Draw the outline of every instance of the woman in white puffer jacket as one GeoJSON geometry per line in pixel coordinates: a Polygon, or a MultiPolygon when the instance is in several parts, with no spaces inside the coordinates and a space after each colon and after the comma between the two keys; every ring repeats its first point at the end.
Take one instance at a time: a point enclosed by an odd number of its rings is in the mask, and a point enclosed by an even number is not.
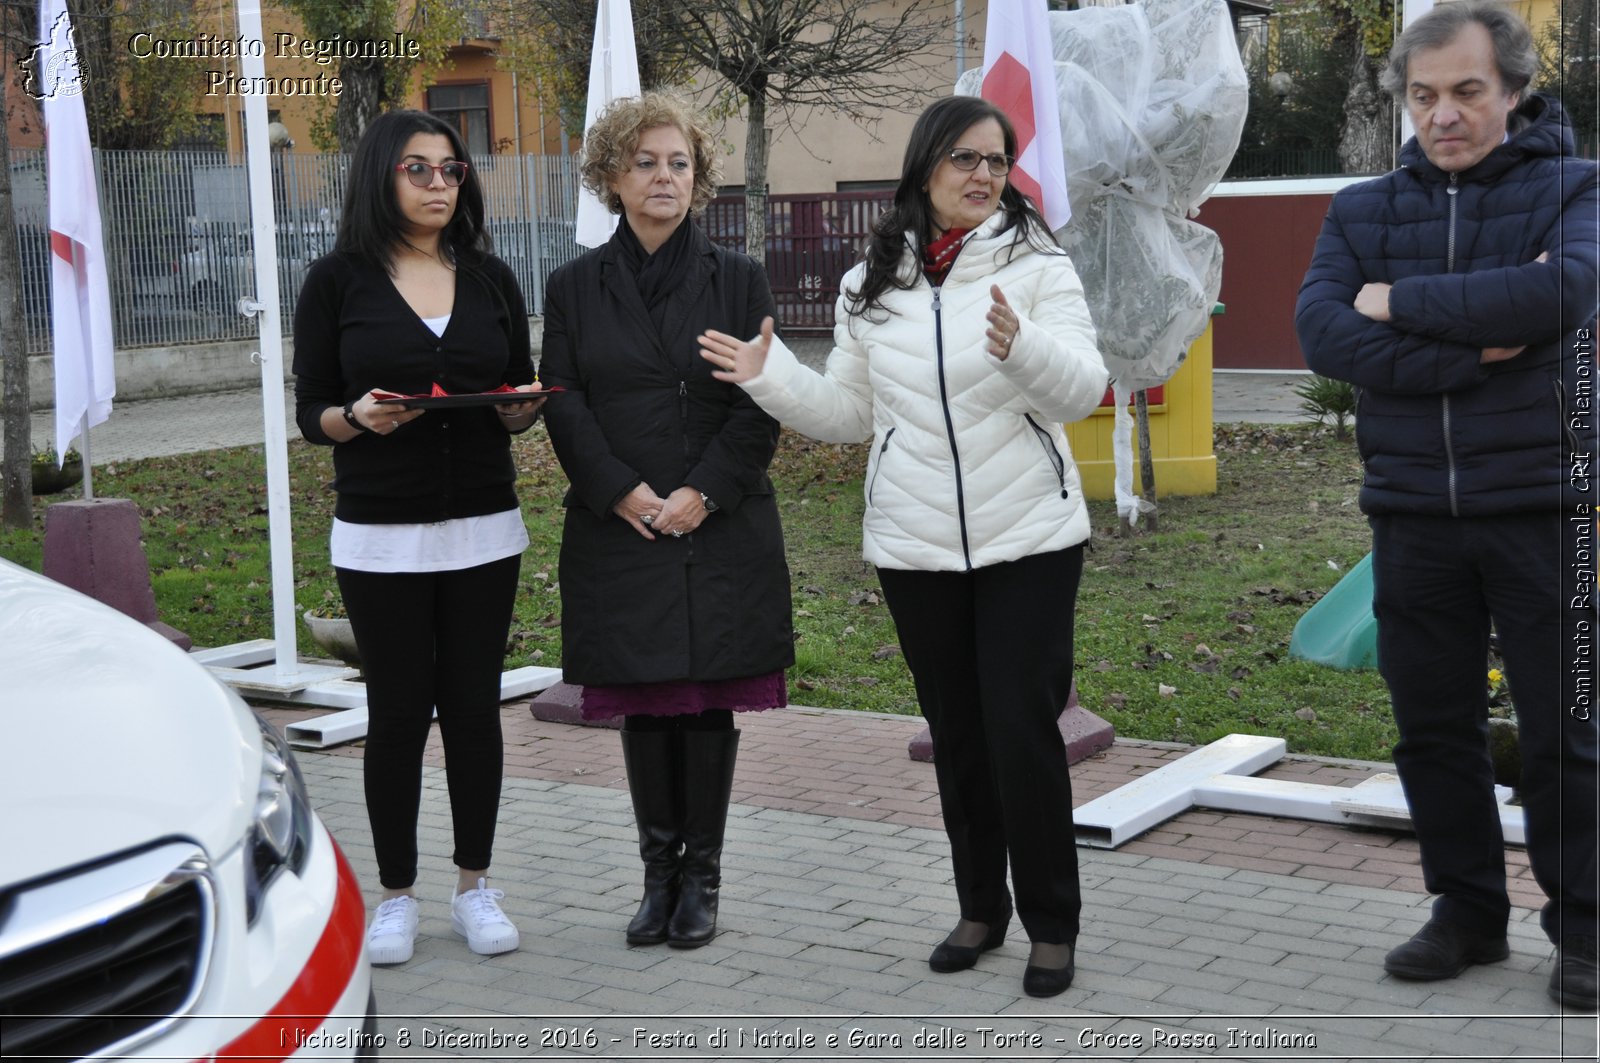
{"type": "Polygon", "coordinates": [[[962,971],[1003,943],[1014,905],[1032,944],[1023,984],[1030,996],[1053,996],[1071,985],[1081,906],[1065,749],[1056,722],[1072,686],[1074,604],[1090,522],[1062,424],[1093,412],[1108,382],[1078,277],[1031,202],[1006,180],[1016,154],[1016,134],[1000,109],[977,97],[949,97],[929,106],[912,131],[894,204],[875,225],[865,259],[842,282],[833,350],[821,375],[800,364],[767,324],[753,341],[711,331],[701,337],[702,355],[776,419],[809,436],[835,442],[873,441],[865,488],[864,556],[876,566],[930,730],[962,919],[928,959],[936,972],[962,971]]]}

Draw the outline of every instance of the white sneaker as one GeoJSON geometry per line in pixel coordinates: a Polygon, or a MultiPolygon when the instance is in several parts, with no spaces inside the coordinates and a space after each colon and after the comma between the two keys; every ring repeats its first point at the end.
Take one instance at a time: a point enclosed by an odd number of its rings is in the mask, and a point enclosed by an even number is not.
{"type": "Polygon", "coordinates": [[[367,949],[370,962],[375,965],[399,964],[411,960],[418,923],[418,905],[414,897],[402,895],[383,902],[376,910],[367,934],[367,949]]]}
{"type": "Polygon", "coordinates": [[[487,955],[496,954],[516,949],[520,941],[518,931],[501,910],[498,903],[506,895],[501,890],[487,888],[485,879],[479,878],[477,888],[456,895],[451,903],[454,929],[465,938],[472,952],[487,955]]]}

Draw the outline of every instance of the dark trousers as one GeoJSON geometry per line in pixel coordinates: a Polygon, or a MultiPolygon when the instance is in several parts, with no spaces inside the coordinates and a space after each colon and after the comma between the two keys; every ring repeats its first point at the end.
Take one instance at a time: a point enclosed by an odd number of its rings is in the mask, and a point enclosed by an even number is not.
{"type": "Polygon", "coordinates": [[[1082,546],[964,572],[926,572],[880,569],[878,573],[933,741],[935,767],[962,917],[983,923],[1001,919],[1012,905],[1006,887],[1008,856],[1017,913],[1032,941],[1052,943],[1076,942],[1081,905],[1067,753],[1056,722],[1072,688],[1075,599],[1082,569],[1082,546]]]}
{"type": "MultiPolygon", "coordinates": [[[[1549,899],[1540,921],[1553,942],[1568,934],[1595,934],[1597,757],[1596,723],[1579,698],[1578,665],[1589,670],[1588,692],[1592,700],[1594,650],[1579,660],[1575,647],[1580,623],[1596,638],[1594,605],[1574,602],[1564,589],[1572,584],[1573,545],[1570,529],[1559,513],[1465,518],[1384,515],[1372,517],[1374,592],[1380,669],[1389,687],[1400,737],[1393,754],[1420,845],[1425,886],[1438,896],[1433,912],[1439,918],[1499,932],[1509,917],[1503,848],[1487,744],[1487,653],[1491,622],[1497,632],[1519,727],[1522,795],[1529,859],[1536,880],[1549,899]]],[[[1587,569],[1594,566],[1592,537],[1587,569]]]]}
{"type": "Polygon", "coordinates": [[[337,568],[336,574],[362,659],[368,697],[369,719],[364,758],[365,796],[381,882],[387,890],[411,887],[417,875],[417,831],[424,751],[436,707],[443,742],[455,840],[453,860],[461,868],[478,869],[490,866],[504,764],[499,704],[501,675],[521,556],[513,556],[469,569],[432,573],[370,573],[337,568]]]}

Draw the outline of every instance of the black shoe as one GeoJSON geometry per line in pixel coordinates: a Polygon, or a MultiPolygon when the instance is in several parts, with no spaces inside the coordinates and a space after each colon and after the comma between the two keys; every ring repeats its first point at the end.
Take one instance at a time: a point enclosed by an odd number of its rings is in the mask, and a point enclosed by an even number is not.
{"type": "Polygon", "coordinates": [[[972,968],[982,953],[999,947],[1004,943],[1012,913],[1009,909],[999,918],[989,923],[989,928],[983,940],[977,946],[963,946],[950,943],[948,939],[935,947],[929,957],[928,964],[933,971],[940,973],[952,973],[972,968]]]}
{"type": "Polygon", "coordinates": [[[1548,986],[1549,995],[1564,1006],[1590,1011],[1596,1010],[1600,988],[1597,984],[1597,943],[1595,938],[1569,934],[1558,949],[1555,965],[1548,986]]]}
{"type": "Polygon", "coordinates": [[[1068,960],[1064,967],[1050,968],[1032,965],[1026,966],[1023,981],[1024,992],[1029,996],[1039,998],[1052,997],[1058,995],[1071,986],[1075,973],[1075,947],[1069,946],[1068,960]]]}
{"type": "Polygon", "coordinates": [[[1495,962],[1505,959],[1510,953],[1504,932],[1485,934],[1460,925],[1431,918],[1426,925],[1408,941],[1389,952],[1384,961],[1385,971],[1399,978],[1422,981],[1441,980],[1456,977],[1469,965],[1495,962]]]}

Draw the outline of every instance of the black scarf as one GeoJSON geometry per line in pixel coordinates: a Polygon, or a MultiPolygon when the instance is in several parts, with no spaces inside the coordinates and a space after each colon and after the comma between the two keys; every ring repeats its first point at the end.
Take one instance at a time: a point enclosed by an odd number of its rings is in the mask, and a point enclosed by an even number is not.
{"type": "Polygon", "coordinates": [[[633,275],[640,295],[658,332],[664,332],[667,301],[684,276],[692,241],[690,235],[693,224],[686,216],[667,240],[652,254],[646,252],[624,216],[620,221],[617,232],[622,261],[633,275]]]}

